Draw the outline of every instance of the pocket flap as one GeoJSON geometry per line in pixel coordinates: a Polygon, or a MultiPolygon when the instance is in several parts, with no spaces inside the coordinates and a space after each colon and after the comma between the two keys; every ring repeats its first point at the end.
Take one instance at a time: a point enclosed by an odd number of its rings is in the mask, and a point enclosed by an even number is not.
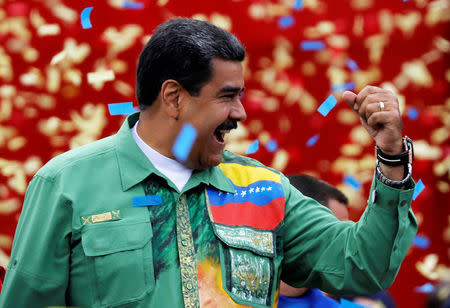
{"type": "Polygon", "coordinates": [[[243,226],[230,226],[214,223],[213,224],[214,233],[217,237],[228,246],[235,248],[251,251],[259,255],[271,257],[274,257],[276,249],[274,233],[269,230],[261,230],[243,226]]]}
{"type": "Polygon", "coordinates": [[[143,248],[148,241],[152,238],[152,229],[149,221],[130,223],[123,223],[123,221],[118,221],[100,225],[90,225],[89,228],[82,229],[82,246],[86,256],[100,256],[122,251],[137,249],[143,248]]]}

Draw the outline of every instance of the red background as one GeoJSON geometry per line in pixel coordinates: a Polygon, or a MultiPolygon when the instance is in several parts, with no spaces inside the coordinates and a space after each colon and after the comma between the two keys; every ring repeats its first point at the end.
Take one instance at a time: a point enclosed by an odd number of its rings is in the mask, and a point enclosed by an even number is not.
{"type": "MultiPolygon", "coordinates": [[[[395,0],[333,1],[305,0],[302,9],[294,10],[292,1],[201,0],[197,1],[142,1],[144,8],[140,10],[120,9],[120,1],[53,1],[0,1],[0,265],[6,265],[26,185],[37,169],[55,155],[80,144],[115,133],[124,117],[108,115],[107,104],[132,101],[136,104],[133,89],[135,81],[135,65],[146,38],[157,25],[173,16],[200,17],[215,23],[222,20],[247,48],[246,90],[243,99],[249,119],[240,127],[241,137],[230,137],[230,148],[241,154],[254,139],[259,139],[260,147],[253,157],[288,174],[308,172],[338,186],[350,197],[350,217],[356,221],[364,209],[373,170],[373,141],[356,129],[359,123],[340,99],[342,92],[332,92],[331,86],[337,82],[356,82],[356,92],[367,85],[388,86],[399,94],[405,131],[416,143],[416,159],[413,172],[416,182],[421,179],[426,188],[411,205],[419,219],[419,234],[428,238],[432,244],[427,248],[411,247],[394,284],[390,289],[400,307],[423,307],[426,295],[415,292],[415,287],[449,277],[450,231],[449,200],[449,135],[450,117],[449,78],[449,27],[450,5],[448,1],[407,1],[395,0]],[[89,52],[79,64],[67,59],[53,65],[49,64],[53,57],[64,49],[64,42],[72,37],[78,46],[83,43],[91,47],[89,52]],[[99,66],[115,71],[115,79],[96,89],[87,79],[87,73],[96,71],[99,66]],[[131,31],[125,34],[130,24],[136,25],[137,35],[121,52],[114,52],[106,33],[116,32],[115,44],[122,44],[132,37],[131,31]],[[337,105],[325,118],[315,110],[331,93],[339,100],[337,105]],[[326,47],[321,51],[303,51],[298,47],[303,40],[324,40],[326,47]],[[82,29],[79,17],[82,9],[93,5],[91,16],[92,28],[82,29]],[[39,36],[39,24],[58,24],[60,31],[54,35],[39,36]],[[345,175],[351,175],[363,184],[360,189],[354,189],[344,182],[345,175]],[[279,27],[279,18],[285,15],[293,16],[294,24],[287,28],[279,27]],[[269,139],[276,140],[279,149],[273,154],[264,147],[269,139]],[[378,58],[371,55],[371,49],[385,41],[378,58]],[[306,141],[317,133],[320,137],[315,145],[308,147],[306,141]],[[360,69],[353,72],[345,63],[352,58],[360,69]],[[412,107],[419,112],[416,120],[407,116],[412,107]],[[70,71],[82,79],[63,78],[70,71]],[[127,89],[121,91],[118,82],[127,84],[127,89]],[[68,10],[58,17],[63,4],[68,10]],[[47,136],[41,127],[49,127],[47,136]],[[49,87],[59,77],[61,82],[49,87]],[[306,66],[315,68],[309,74],[306,66]],[[46,107],[45,99],[53,103],[46,107]],[[297,89],[302,94],[295,96],[297,89]],[[355,151],[352,155],[346,149],[355,151]]],[[[71,48],[75,57],[80,54],[75,48],[71,48]]]]}

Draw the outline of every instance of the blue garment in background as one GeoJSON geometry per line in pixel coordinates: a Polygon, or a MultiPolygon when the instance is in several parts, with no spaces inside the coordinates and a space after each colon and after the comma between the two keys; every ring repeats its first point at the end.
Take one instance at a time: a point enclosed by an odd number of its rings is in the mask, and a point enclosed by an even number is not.
{"type": "Polygon", "coordinates": [[[299,297],[287,297],[280,294],[279,299],[278,308],[313,308],[332,307],[330,308],[340,307],[340,303],[332,299],[323,294],[323,292],[318,289],[313,288],[308,290],[305,294],[299,297]]]}

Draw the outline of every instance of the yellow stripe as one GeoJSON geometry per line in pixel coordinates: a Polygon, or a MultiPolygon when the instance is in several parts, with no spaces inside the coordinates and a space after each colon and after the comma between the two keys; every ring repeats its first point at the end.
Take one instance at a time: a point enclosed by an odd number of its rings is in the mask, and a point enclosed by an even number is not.
{"type": "Polygon", "coordinates": [[[238,186],[245,187],[249,185],[258,181],[264,180],[273,181],[281,184],[281,179],[280,175],[266,168],[260,167],[251,166],[247,166],[235,163],[221,163],[219,166],[224,173],[234,184],[238,186]]]}

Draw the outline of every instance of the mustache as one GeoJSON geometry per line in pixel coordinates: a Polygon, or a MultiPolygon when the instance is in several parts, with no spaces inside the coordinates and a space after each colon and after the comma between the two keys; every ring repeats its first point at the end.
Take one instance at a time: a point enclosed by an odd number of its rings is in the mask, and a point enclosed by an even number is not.
{"type": "Polygon", "coordinates": [[[237,127],[237,121],[235,120],[230,120],[223,123],[217,127],[217,130],[229,130],[236,129],[237,127]]]}

